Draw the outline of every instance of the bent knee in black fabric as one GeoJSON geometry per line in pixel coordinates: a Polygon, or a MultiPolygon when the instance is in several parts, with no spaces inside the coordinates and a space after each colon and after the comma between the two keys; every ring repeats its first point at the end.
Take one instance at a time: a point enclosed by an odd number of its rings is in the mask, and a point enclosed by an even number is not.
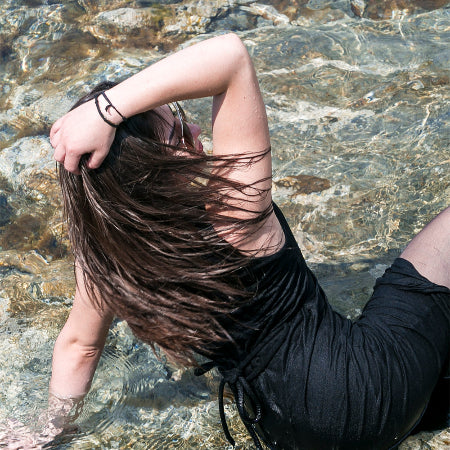
{"type": "Polygon", "coordinates": [[[399,257],[383,276],[377,281],[373,296],[360,319],[361,324],[377,319],[384,330],[400,344],[401,357],[405,365],[406,404],[412,409],[416,408],[419,418],[427,408],[414,432],[426,429],[435,429],[449,426],[450,398],[450,363],[450,291],[447,287],[434,284],[419,274],[411,263],[399,257]]]}
{"type": "Polygon", "coordinates": [[[398,259],[376,284],[373,295],[353,329],[353,338],[358,337],[352,343],[354,349],[358,341],[362,343],[360,355],[355,355],[359,366],[364,358],[370,356],[369,377],[380,390],[377,396],[377,411],[373,411],[372,420],[386,436],[391,436],[391,445],[402,439],[411,431],[422,415],[441,374],[449,353],[450,337],[450,292],[447,288],[435,285],[421,276],[408,261],[398,259]]]}
{"type": "Polygon", "coordinates": [[[261,392],[271,392],[272,400],[264,402],[267,410],[263,425],[272,442],[278,442],[276,449],[387,449],[396,446],[411,430],[421,417],[441,372],[449,351],[450,335],[450,292],[446,287],[437,286],[420,276],[408,261],[398,259],[377,282],[372,296],[359,319],[353,323],[333,311],[324,296],[316,298],[316,309],[307,310],[299,320],[293,323],[285,344],[267,369],[255,383],[261,392]]]}

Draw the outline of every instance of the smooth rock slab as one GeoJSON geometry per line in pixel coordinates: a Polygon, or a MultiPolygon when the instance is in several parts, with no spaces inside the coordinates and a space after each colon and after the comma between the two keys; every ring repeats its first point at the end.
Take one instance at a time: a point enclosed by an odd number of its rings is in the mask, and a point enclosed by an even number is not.
{"type": "MultiPolygon", "coordinates": [[[[52,157],[53,150],[47,137],[40,136],[23,138],[19,140],[12,146],[1,151],[0,156],[0,174],[4,176],[11,184],[15,188],[22,186],[32,186],[34,176],[38,173],[44,173],[55,172],[55,163],[52,157]]],[[[34,187],[39,193],[39,186],[34,187]]]]}

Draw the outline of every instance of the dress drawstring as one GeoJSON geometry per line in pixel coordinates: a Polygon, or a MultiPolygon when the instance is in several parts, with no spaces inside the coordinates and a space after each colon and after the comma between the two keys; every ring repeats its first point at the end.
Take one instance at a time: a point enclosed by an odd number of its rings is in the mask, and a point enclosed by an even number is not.
{"type": "MultiPolygon", "coordinates": [[[[253,440],[256,446],[257,450],[263,450],[263,448],[253,426],[261,420],[262,416],[262,410],[260,402],[257,396],[243,374],[242,369],[239,367],[221,371],[222,378],[219,387],[219,409],[222,427],[226,438],[234,448],[235,442],[229,430],[226,419],[224,407],[224,388],[227,383],[233,392],[237,408],[242,421],[253,440]],[[244,401],[246,396],[249,399],[255,416],[250,416],[245,407],[244,401]]],[[[194,373],[198,376],[202,375],[218,365],[211,361],[195,369],[194,373]]]]}

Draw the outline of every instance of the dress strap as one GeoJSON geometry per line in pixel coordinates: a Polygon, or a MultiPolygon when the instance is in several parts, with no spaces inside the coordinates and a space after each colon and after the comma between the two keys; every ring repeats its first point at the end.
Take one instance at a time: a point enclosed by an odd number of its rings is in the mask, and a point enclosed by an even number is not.
{"type": "Polygon", "coordinates": [[[289,247],[298,247],[298,246],[297,242],[287,221],[283,213],[275,202],[272,202],[272,204],[273,210],[280,224],[285,236],[286,243],[285,245],[289,247]]]}

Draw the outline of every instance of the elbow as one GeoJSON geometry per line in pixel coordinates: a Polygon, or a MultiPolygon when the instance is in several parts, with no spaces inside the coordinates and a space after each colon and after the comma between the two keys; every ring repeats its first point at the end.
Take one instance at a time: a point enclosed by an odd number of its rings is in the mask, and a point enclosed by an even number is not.
{"type": "Polygon", "coordinates": [[[222,38],[226,39],[229,44],[237,48],[243,47],[245,48],[240,38],[237,34],[233,32],[230,32],[222,36],[224,37],[222,38]]]}
{"type": "Polygon", "coordinates": [[[229,34],[222,35],[216,38],[217,45],[216,49],[220,54],[222,60],[227,62],[230,68],[234,70],[241,68],[246,61],[250,62],[250,58],[246,48],[239,36],[234,33],[227,33],[229,34]]]}
{"type": "Polygon", "coordinates": [[[84,345],[74,340],[59,339],[58,337],[54,347],[52,365],[52,375],[50,383],[50,391],[59,397],[68,398],[76,398],[84,395],[89,391],[92,379],[102,352],[102,348],[96,346],[84,345]]]}
{"type": "Polygon", "coordinates": [[[98,361],[102,352],[103,346],[90,345],[86,345],[80,342],[76,339],[67,339],[63,336],[59,336],[55,343],[54,350],[54,354],[59,354],[69,358],[74,362],[76,361],[77,365],[91,364],[91,361],[98,361]]]}
{"type": "Polygon", "coordinates": [[[223,36],[223,41],[220,49],[223,60],[228,62],[228,71],[230,78],[230,82],[237,80],[254,80],[255,76],[255,73],[252,61],[246,47],[239,37],[235,33],[230,33],[223,36]]]}
{"type": "Polygon", "coordinates": [[[81,360],[97,360],[100,358],[102,351],[103,350],[97,347],[83,346],[77,346],[76,350],[75,348],[75,353],[78,355],[81,360]]]}
{"type": "Polygon", "coordinates": [[[243,57],[248,58],[249,58],[249,56],[246,48],[244,44],[238,35],[232,32],[230,33],[229,33],[224,36],[224,40],[226,40],[226,44],[230,52],[231,52],[239,59],[243,57]]]}

